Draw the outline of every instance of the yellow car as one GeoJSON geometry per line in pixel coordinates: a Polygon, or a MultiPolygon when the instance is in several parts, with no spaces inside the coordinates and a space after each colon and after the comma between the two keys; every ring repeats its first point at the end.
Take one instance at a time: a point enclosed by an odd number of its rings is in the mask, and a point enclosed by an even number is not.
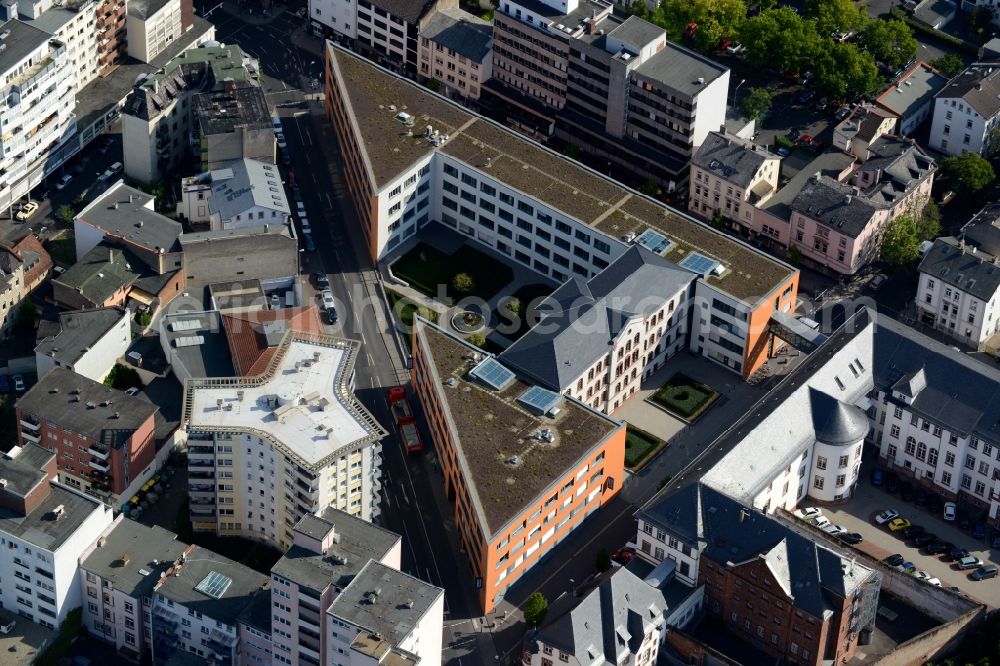
{"type": "Polygon", "coordinates": [[[893,532],[897,532],[905,529],[911,526],[911,522],[901,517],[897,517],[888,523],[888,528],[893,532]]]}
{"type": "Polygon", "coordinates": [[[37,202],[29,201],[28,203],[24,204],[15,216],[16,220],[21,221],[27,221],[37,210],[39,206],[37,202]]]}

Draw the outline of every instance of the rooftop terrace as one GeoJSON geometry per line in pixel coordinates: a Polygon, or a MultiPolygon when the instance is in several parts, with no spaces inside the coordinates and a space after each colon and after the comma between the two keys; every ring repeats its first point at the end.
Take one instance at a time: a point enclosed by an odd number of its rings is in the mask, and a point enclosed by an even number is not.
{"type": "Polygon", "coordinates": [[[655,226],[679,245],[668,258],[676,262],[691,250],[715,257],[732,269],[720,277],[708,278],[711,284],[740,299],[756,302],[786,280],[796,270],[683,214],[599,174],[489,120],[468,111],[426,89],[331,45],[329,55],[338,78],[351,83],[349,87],[338,91],[348,104],[367,155],[367,163],[377,188],[383,187],[422,158],[438,152],[467,164],[613,237],[655,226]],[[438,148],[424,136],[426,125],[449,138],[438,148]],[[411,131],[395,117],[402,111],[414,117],[411,131]]]}
{"type": "Polygon", "coordinates": [[[493,390],[467,375],[473,365],[472,354],[482,352],[430,323],[418,319],[417,333],[437,374],[447,410],[455,426],[460,460],[483,526],[495,534],[571,467],[622,426],[618,422],[567,397],[563,397],[554,416],[537,416],[517,401],[531,386],[515,378],[501,390],[493,390]],[[551,443],[544,442],[538,435],[544,429],[550,430],[553,438],[551,443]]]}
{"type": "Polygon", "coordinates": [[[321,468],[345,450],[380,440],[386,433],[374,418],[355,398],[350,388],[350,379],[359,343],[322,335],[289,331],[265,370],[259,376],[247,377],[191,379],[186,380],[182,426],[190,432],[245,432],[265,438],[306,467],[321,468]]]}

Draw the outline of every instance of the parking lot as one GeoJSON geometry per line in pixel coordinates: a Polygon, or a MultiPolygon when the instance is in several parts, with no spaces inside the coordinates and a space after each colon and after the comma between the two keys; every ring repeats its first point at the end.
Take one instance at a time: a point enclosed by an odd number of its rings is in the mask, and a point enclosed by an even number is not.
{"type": "Polygon", "coordinates": [[[960,530],[957,523],[946,523],[939,514],[935,515],[879,488],[869,485],[865,476],[865,482],[857,487],[854,497],[847,504],[821,507],[823,513],[832,523],[841,525],[850,532],[860,533],[865,539],[856,548],[878,559],[897,553],[903,556],[904,561],[912,562],[918,571],[922,570],[939,579],[945,588],[957,586],[968,596],[992,607],[1000,607],[1000,577],[984,581],[973,581],[968,578],[969,571],[958,571],[953,562],[946,561],[939,556],[926,554],[897,534],[874,522],[874,516],[885,509],[893,509],[913,524],[922,526],[942,540],[966,549],[985,563],[1000,563],[1000,553],[990,548],[986,540],[975,540],[969,532],[960,530]]]}

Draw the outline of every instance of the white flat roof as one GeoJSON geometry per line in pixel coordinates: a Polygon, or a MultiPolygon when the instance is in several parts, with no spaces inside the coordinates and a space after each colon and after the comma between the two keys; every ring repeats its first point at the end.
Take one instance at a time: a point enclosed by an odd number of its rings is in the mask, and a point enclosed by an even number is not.
{"type": "Polygon", "coordinates": [[[325,336],[289,331],[276,351],[267,370],[257,377],[191,379],[186,382],[183,424],[190,431],[225,432],[247,432],[266,438],[304,465],[322,467],[328,458],[341,456],[345,450],[376,442],[387,434],[374,418],[355,398],[350,388],[354,359],[359,347],[357,342],[325,336]]]}

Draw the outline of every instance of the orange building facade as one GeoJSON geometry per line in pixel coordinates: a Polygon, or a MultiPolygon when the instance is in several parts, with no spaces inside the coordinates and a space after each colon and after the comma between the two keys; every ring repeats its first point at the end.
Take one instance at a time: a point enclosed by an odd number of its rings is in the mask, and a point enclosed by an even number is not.
{"type": "Polygon", "coordinates": [[[521,401],[533,388],[511,376],[508,385],[496,390],[472,375],[495,359],[434,325],[417,318],[414,325],[413,364],[413,388],[420,401],[444,477],[445,493],[454,506],[454,520],[474,574],[483,612],[490,612],[514,584],[552,549],[620,491],[624,476],[625,425],[569,397],[553,394],[560,404],[549,413],[535,413],[521,401]]]}

